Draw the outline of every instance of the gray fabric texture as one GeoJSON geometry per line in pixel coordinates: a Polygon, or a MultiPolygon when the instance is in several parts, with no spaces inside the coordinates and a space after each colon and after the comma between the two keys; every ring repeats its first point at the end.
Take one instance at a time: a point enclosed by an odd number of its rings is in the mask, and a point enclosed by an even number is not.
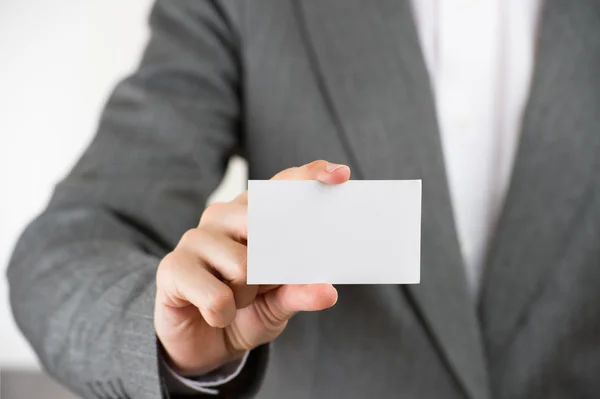
{"type": "Polygon", "coordinates": [[[114,387],[132,397],[159,398],[164,393],[152,320],[156,265],[185,230],[196,225],[208,196],[221,180],[228,158],[237,153],[248,159],[250,179],[267,179],[279,170],[318,159],[350,164],[355,179],[423,179],[422,276],[420,286],[339,286],[339,304],[326,312],[298,314],[272,346],[260,348],[240,376],[222,390],[227,397],[299,398],[583,398],[600,396],[600,116],[600,2],[547,0],[541,18],[534,75],[510,188],[489,253],[479,302],[469,296],[456,234],[432,95],[408,0],[284,0],[238,1],[158,0],[151,16],[152,37],[138,70],[117,87],[103,113],[97,135],[73,170],[57,187],[47,209],[25,230],[7,270],[15,318],[51,375],[81,396],[95,398],[94,389],[114,387]]]}

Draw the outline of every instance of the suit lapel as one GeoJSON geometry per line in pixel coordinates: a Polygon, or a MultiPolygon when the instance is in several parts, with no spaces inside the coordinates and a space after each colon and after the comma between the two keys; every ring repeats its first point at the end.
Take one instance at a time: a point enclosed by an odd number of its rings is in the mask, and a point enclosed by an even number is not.
{"type": "Polygon", "coordinates": [[[338,125],[340,138],[351,160],[354,175],[361,179],[423,179],[422,256],[422,284],[405,288],[441,356],[463,389],[473,398],[488,398],[486,370],[474,303],[468,291],[454,225],[432,95],[426,70],[408,1],[384,0],[373,1],[359,0],[295,1],[300,26],[332,115],[338,125]]]}
{"type": "Polygon", "coordinates": [[[598,34],[600,7],[592,0],[568,2],[559,0],[547,0],[541,22],[538,50],[529,103],[525,115],[520,146],[516,159],[511,186],[490,253],[481,296],[480,313],[489,361],[495,362],[517,332],[519,323],[527,316],[527,312],[569,244],[569,233],[576,230],[582,202],[596,176],[591,175],[594,159],[598,152],[600,117],[600,84],[597,79],[600,68],[600,38],[598,34]]]}

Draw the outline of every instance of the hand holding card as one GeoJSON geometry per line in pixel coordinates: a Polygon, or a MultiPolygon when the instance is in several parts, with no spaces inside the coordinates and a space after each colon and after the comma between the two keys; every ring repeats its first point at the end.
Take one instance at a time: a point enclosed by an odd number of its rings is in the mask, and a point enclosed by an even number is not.
{"type": "MultiPolygon", "coordinates": [[[[337,290],[330,284],[288,285],[247,285],[247,246],[248,234],[247,215],[248,195],[245,191],[233,201],[213,204],[205,210],[197,227],[189,230],[183,235],[175,249],[164,257],[158,268],[156,279],[156,300],[154,320],[157,335],[164,349],[169,366],[181,375],[199,375],[215,369],[233,360],[241,358],[247,351],[276,338],[286,326],[289,319],[296,313],[302,311],[319,311],[333,306],[337,299],[337,290]]],[[[316,161],[306,165],[287,169],[274,176],[274,180],[312,180],[324,185],[342,184],[350,178],[350,170],[347,166],[332,164],[325,161],[316,161]]]]}

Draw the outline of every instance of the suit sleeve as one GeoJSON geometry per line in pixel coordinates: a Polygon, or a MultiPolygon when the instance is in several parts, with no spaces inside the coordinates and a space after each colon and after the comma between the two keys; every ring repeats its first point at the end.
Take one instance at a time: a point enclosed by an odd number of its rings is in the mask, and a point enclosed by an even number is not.
{"type": "MultiPolygon", "coordinates": [[[[96,136],[67,177],[57,185],[47,208],[25,230],[18,242],[8,268],[11,304],[16,322],[37,353],[45,369],[56,379],[83,397],[157,398],[164,394],[164,380],[160,375],[153,319],[156,268],[162,256],[174,246],[184,231],[196,225],[209,195],[220,182],[229,159],[240,147],[239,117],[240,113],[238,44],[235,31],[221,6],[216,2],[192,0],[158,0],[150,15],[151,37],[138,70],[117,86],[103,112],[96,136]]],[[[230,384],[226,389],[235,396],[248,396],[257,389],[261,373],[256,367],[245,371],[243,387],[230,384]]]]}

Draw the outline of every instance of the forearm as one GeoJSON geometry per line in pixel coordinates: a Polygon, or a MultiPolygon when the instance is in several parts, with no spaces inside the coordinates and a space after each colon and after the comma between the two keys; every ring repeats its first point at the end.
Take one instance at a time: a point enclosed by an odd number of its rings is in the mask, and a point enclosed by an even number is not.
{"type": "Polygon", "coordinates": [[[18,243],[8,270],[8,276],[11,288],[11,301],[15,319],[50,374],[82,396],[89,397],[93,389],[124,390],[126,394],[143,393],[143,397],[160,397],[156,342],[153,323],[153,313],[155,290],[155,275],[158,257],[146,253],[133,239],[129,230],[118,221],[105,212],[89,209],[73,209],[66,211],[55,210],[47,212],[31,224],[18,243]]]}
{"type": "MultiPolygon", "coordinates": [[[[160,355],[154,327],[153,316],[156,289],[155,276],[161,253],[165,251],[158,243],[109,212],[99,209],[74,207],[67,210],[49,209],[28,227],[19,241],[8,269],[12,307],[17,323],[31,344],[47,372],[63,384],[83,397],[105,396],[123,398],[132,397],[159,398],[164,390],[174,388],[160,366],[160,355]]],[[[202,380],[208,389],[203,392],[192,389],[175,389],[175,393],[184,393],[190,397],[215,397],[208,392],[226,393],[235,397],[251,397],[256,393],[266,366],[268,350],[266,346],[255,349],[244,367],[232,373],[226,370],[212,380],[210,376],[202,380]]]]}
{"type": "Polygon", "coordinates": [[[182,1],[174,2],[158,0],[151,14],[151,38],[137,71],[115,89],[102,115],[97,135],[64,182],[59,185],[47,210],[29,226],[17,246],[8,270],[12,306],[16,320],[50,374],[84,397],[96,397],[96,387],[101,397],[160,397],[160,382],[153,315],[154,309],[156,268],[163,255],[174,247],[183,233],[197,224],[208,196],[219,183],[228,159],[238,146],[239,83],[237,53],[228,25],[213,2],[182,1]]]}

